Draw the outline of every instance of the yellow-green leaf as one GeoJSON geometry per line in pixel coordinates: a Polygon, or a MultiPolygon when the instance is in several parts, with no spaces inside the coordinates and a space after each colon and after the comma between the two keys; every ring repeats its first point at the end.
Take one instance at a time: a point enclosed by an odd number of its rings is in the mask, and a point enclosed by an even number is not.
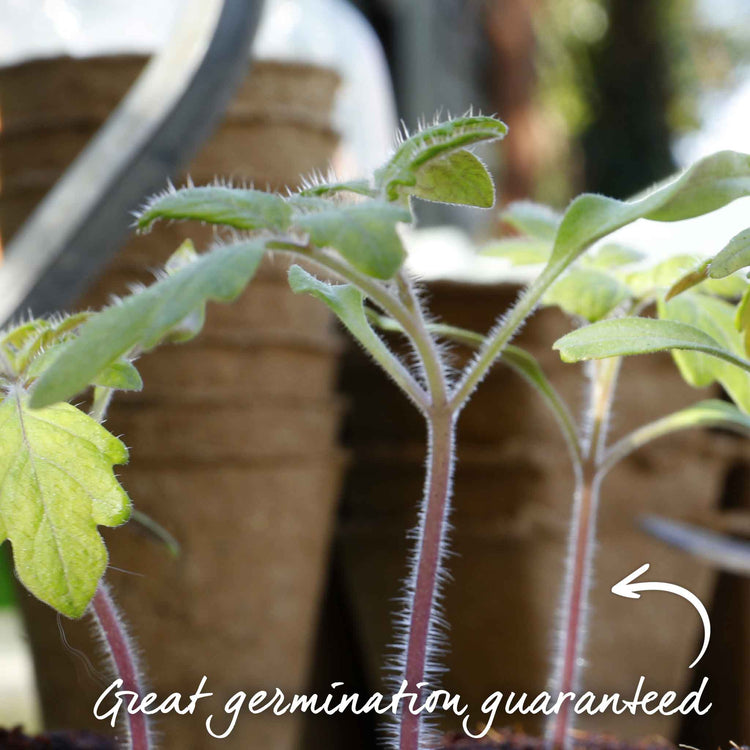
{"type": "Polygon", "coordinates": [[[0,402],[0,540],[10,539],[18,578],[32,594],[68,617],[78,617],[84,612],[95,592],[108,560],[107,551],[97,529],[97,525],[116,526],[126,521],[130,513],[129,499],[114,475],[113,466],[127,462],[128,454],[124,444],[88,415],[65,402],[39,410],[29,409],[27,395],[19,389],[14,389],[0,402]]]}

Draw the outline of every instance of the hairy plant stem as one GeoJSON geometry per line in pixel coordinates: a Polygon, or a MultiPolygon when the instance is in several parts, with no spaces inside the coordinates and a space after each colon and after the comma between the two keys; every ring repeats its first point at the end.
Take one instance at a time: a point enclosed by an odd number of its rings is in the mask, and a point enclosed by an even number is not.
{"type": "MultiPolygon", "coordinates": [[[[590,431],[582,465],[576,470],[576,483],[570,529],[562,608],[562,625],[558,635],[556,651],[557,661],[551,691],[553,695],[575,692],[579,685],[585,641],[587,612],[599,501],[599,488],[602,477],[601,462],[605,449],[606,435],[620,363],[619,357],[593,363],[594,372],[590,386],[590,431]]],[[[572,727],[571,701],[566,701],[548,725],[547,740],[555,750],[566,750],[571,747],[570,731],[572,727]]]]}
{"type": "MultiPolygon", "coordinates": [[[[90,605],[90,611],[101,639],[106,645],[117,678],[122,680],[121,689],[142,697],[144,693],[140,678],[140,669],[135,651],[126,630],[121,616],[106,585],[102,579],[90,605]]],[[[126,726],[128,734],[127,750],[150,750],[154,747],[145,714],[126,712],[126,726]]],[[[104,422],[115,389],[98,387],[94,391],[94,400],[89,414],[99,422],[104,422]]]]}
{"type": "Polygon", "coordinates": [[[455,388],[451,397],[451,404],[457,412],[465,405],[474,390],[484,377],[510,341],[534,310],[540,299],[562,270],[555,267],[547,266],[532,285],[523,292],[506,316],[498,321],[495,327],[489,334],[474,360],[466,368],[460,381],[455,388]]]}
{"type": "MultiPolygon", "coordinates": [[[[121,689],[143,697],[143,690],[140,680],[137,659],[116,607],[105,583],[102,580],[93,598],[90,608],[103,640],[107,647],[117,676],[122,682],[121,689]]],[[[153,746],[146,717],[142,712],[134,713],[126,712],[126,725],[128,733],[128,749],[133,750],[150,750],[153,746]]]]}
{"type": "MultiPolygon", "coordinates": [[[[439,591],[442,561],[446,550],[450,498],[455,454],[454,450],[455,416],[448,408],[433,410],[427,418],[429,447],[424,499],[420,513],[419,528],[413,565],[406,624],[407,638],[405,649],[405,667],[403,677],[410,692],[421,694],[420,684],[429,680],[429,661],[435,655],[431,653],[436,636],[435,613],[439,591]]],[[[399,738],[399,750],[422,750],[422,719],[405,708],[400,715],[399,738]]]]}
{"type": "MultiPolygon", "coordinates": [[[[430,351],[416,322],[413,313],[406,309],[401,301],[375,279],[359,272],[349,264],[319,250],[311,246],[280,239],[268,243],[268,248],[279,250],[310,261],[319,268],[327,272],[331,272],[344,283],[353,284],[370,299],[399,323],[422,360],[430,356],[430,351]]],[[[393,355],[388,363],[380,362],[415,405],[424,414],[428,406],[429,396],[397,357],[393,355]]]]}

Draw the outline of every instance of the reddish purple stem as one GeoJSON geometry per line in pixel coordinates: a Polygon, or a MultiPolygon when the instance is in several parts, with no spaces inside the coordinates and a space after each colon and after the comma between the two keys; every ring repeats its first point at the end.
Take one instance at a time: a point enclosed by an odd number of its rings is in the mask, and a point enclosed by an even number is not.
{"type": "MultiPolygon", "coordinates": [[[[143,697],[143,690],[139,676],[137,659],[119,614],[106,585],[101,581],[92,601],[91,610],[99,626],[103,638],[108,648],[118,678],[122,680],[122,690],[130,691],[143,697]]],[[[141,712],[132,714],[126,712],[126,723],[128,730],[131,750],[148,750],[152,747],[146,716],[141,712]]]]}
{"type": "MultiPolygon", "coordinates": [[[[421,533],[416,552],[414,587],[409,612],[406,651],[406,664],[404,676],[410,692],[421,693],[417,685],[426,680],[430,655],[431,623],[433,623],[439,589],[440,569],[446,541],[454,458],[454,416],[447,411],[431,417],[429,428],[429,452],[424,504],[421,522],[421,533]]],[[[404,708],[401,716],[399,732],[399,750],[420,750],[421,717],[404,708]]]]}

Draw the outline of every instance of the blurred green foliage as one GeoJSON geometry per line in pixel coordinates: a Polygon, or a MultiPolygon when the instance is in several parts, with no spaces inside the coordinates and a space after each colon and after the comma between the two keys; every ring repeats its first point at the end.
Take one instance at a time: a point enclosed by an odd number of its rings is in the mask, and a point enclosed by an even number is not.
{"type": "MultiPolygon", "coordinates": [[[[671,146],[674,138],[699,128],[702,116],[701,98],[708,92],[732,88],[744,63],[750,62],[750,24],[729,23],[700,0],[550,0],[543,0],[536,15],[537,38],[538,99],[541,110],[565,145],[558,160],[542,177],[538,192],[547,202],[562,203],[581,188],[624,198],[674,170],[671,160],[671,146]]],[[[730,6],[735,0],[715,0],[718,5],[730,6]]]]}

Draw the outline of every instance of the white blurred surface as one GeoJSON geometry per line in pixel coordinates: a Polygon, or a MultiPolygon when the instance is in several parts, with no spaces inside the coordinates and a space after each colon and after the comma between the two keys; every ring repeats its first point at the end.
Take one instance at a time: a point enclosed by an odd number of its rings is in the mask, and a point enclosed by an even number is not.
{"type": "Polygon", "coordinates": [[[30,654],[21,623],[20,618],[13,609],[0,610],[0,726],[11,727],[20,724],[28,731],[36,731],[41,727],[36,701],[33,668],[30,654]]]}

